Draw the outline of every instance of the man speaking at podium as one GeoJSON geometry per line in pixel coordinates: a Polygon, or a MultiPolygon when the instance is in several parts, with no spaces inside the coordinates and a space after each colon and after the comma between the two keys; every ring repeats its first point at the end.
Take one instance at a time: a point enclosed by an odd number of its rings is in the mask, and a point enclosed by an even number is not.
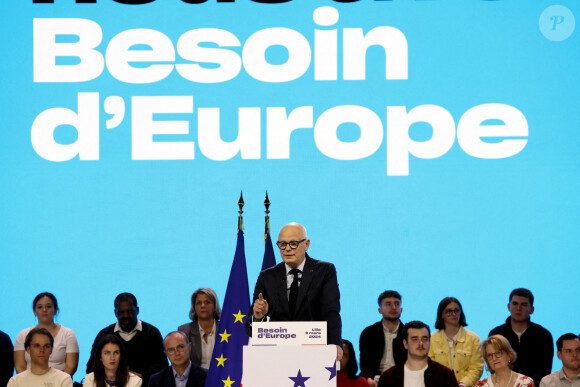
{"type": "Polygon", "coordinates": [[[261,272],[256,283],[250,315],[246,322],[246,330],[251,337],[252,322],[271,321],[327,321],[327,343],[337,345],[337,360],[342,359],[341,336],[340,299],[336,270],[333,264],[313,259],[306,253],[310,244],[306,230],[303,226],[297,223],[289,223],[281,229],[276,243],[280,250],[281,257],[284,262],[261,272]]]}

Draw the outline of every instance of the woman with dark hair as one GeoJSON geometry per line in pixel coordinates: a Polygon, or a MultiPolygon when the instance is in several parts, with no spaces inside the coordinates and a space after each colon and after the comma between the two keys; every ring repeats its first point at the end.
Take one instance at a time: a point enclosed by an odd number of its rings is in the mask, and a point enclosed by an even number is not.
{"type": "Polygon", "coordinates": [[[89,387],[107,387],[111,386],[120,387],[138,387],[142,385],[142,379],[129,371],[126,352],[124,345],[119,337],[113,334],[109,334],[102,337],[98,344],[95,352],[98,359],[94,365],[94,372],[87,374],[82,386],[89,387]]]}
{"type": "Polygon", "coordinates": [[[486,363],[486,370],[491,372],[492,375],[477,382],[474,386],[481,387],[534,387],[534,382],[532,378],[512,371],[513,365],[517,357],[515,352],[505,337],[501,335],[493,335],[484,340],[481,351],[486,363]]]}
{"type": "Polygon", "coordinates": [[[17,374],[30,368],[30,356],[25,350],[24,342],[28,332],[34,328],[46,328],[54,338],[54,343],[52,352],[49,358],[49,366],[67,373],[72,376],[75,372],[78,366],[79,354],[79,346],[75,335],[72,330],[54,322],[54,318],[59,311],[57,299],[52,293],[44,292],[39,294],[34,298],[32,307],[34,315],[37,318],[38,324],[32,327],[22,330],[17,336],[14,347],[14,362],[17,374]]]}
{"type": "Polygon", "coordinates": [[[369,385],[368,381],[363,377],[357,377],[358,367],[355,354],[352,343],[350,341],[343,339],[343,356],[340,362],[340,370],[337,375],[337,387],[368,387],[369,385]]]}
{"type": "Polygon", "coordinates": [[[191,295],[191,307],[189,315],[192,322],[179,326],[178,330],[186,334],[191,342],[191,348],[190,357],[191,361],[205,369],[209,369],[212,354],[217,334],[217,329],[221,313],[219,302],[215,291],[209,288],[199,288],[191,295]]]}
{"type": "Polygon", "coordinates": [[[472,387],[478,380],[481,376],[483,371],[483,360],[481,354],[481,346],[479,337],[474,333],[463,328],[467,326],[466,319],[461,304],[457,298],[451,297],[446,297],[440,303],[438,307],[435,328],[439,330],[431,335],[431,343],[429,353],[429,357],[433,360],[453,370],[460,387],[472,387]]]}

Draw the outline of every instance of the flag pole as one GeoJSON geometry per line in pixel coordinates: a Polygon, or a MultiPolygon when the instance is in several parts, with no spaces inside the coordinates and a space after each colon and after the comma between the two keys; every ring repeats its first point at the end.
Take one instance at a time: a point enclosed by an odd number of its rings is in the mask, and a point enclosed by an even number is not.
{"type": "Polygon", "coordinates": [[[261,271],[265,270],[276,265],[276,261],[275,259],[274,252],[270,235],[269,209],[270,203],[267,191],[264,202],[265,210],[265,227],[264,240],[265,248],[261,271]]]}
{"type": "Polygon", "coordinates": [[[239,209],[238,214],[239,212],[238,223],[238,232],[240,232],[240,230],[243,234],[243,219],[242,215],[243,213],[243,209],[242,209],[245,204],[243,198],[242,192],[241,190],[240,197],[238,203],[239,209]]]}
{"type": "Polygon", "coordinates": [[[267,237],[270,231],[269,216],[270,211],[269,210],[270,202],[269,200],[267,190],[264,202],[265,210],[265,228],[264,239],[264,243],[266,243],[267,237]]]}

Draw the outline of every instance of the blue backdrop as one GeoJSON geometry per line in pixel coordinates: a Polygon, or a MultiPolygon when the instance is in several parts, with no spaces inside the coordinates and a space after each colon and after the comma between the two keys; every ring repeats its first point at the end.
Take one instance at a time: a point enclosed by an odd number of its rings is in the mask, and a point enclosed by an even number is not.
{"type": "Polygon", "coordinates": [[[0,171],[1,328],[14,339],[20,330],[36,323],[30,306],[35,294],[47,290],[57,295],[61,309],[58,321],[76,332],[81,350],[77,379],[81,379],[95,333],[114,321],[113,298],[121,291],[132,291],[140,301],[140,318],[157,326],[164,334],[188,320],[190,294],[198,287],[213,287],[223,299],[236,244],[237,200],[243,189],[246,254],[250,287],[254,286],[263,256],[264,194],[269,193],[273,237],[286,222],[297,221],[307,226],[312,257],[336,263],[342,296],[343,336],[356,343],[363,328],[378,320],[376,297],[385,289],[397,289],[403,296],[403,320],[419,319],[434,325],[437,303],[447,295],[461,300],[470,328],[482,337],[507,318],[508,293],[515,287],[529,287],[537,297],[532,319],[549,329],[555,337],[577,329],[580,316],[575,300],[578,275],[579,176],[580,42],[573,18],[580,10],[577,1],[363,0],[352,2],[294,0],[274,5],[247,0],[193,4],[172,0],[129,5],[111,0],[97,0],[91,5],[62,0],[44,4],[15,0],[1,2],[2,24],[0,171]]]}

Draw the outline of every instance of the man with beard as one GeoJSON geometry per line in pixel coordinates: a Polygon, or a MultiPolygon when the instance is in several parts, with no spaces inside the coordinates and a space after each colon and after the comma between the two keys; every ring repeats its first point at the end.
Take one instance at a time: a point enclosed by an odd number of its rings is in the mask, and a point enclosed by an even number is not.
{"type": "Polygon", "coordinates": [[[559,338],[556,343],[557,349],[557,357],[562,361],[563,367],[562,369],[544,377],[541,382],[539,387],[576,387],[580,386],[580,338],[572,333],[566,333],[559,338]]]}
{"type": "Polygon", "coordinates": [[[380,378],[377,387],[458,387],[458,383],[452,371],[448,368],[436,362],[431,360],[428,356],[430,345],[430,330],[428,326],[422,322],[418,321],[411,321],[404,326],[403,333],[404,338],[403,343],[407,351],[407,360],[396,365],[383,373],[380,378]]]}
{"type": "Polygon", "coordinates": [[[397,291],[391,290],[387,290],[380,294],[378,298],[378,302],[379,306],[378,311],[382,316],[382,320],[364,329],[361,334],[359,343],[360,351],[360,366],[362,376],[369,379],[369,383],[373,383],[374,379],[396,364],[405,361],[407,357],[407,351],[403,344],[403,324],[400,319],[402,311],[402,297],[397,291]]]}
{"type": "Polygon", "coordinates": [[[95,339],[91,352],[91,356],[87,364],[87,374],[93,371],[93,366],[95,361],[99,361],[100,355],[94,353],[100,340],[104,335],[111,334],[119,336],[123,341],[127,353],[129,370],[142,378],[144,387],[148,387],[148,382],[151,375],[161,370],[167,366],[167,360],[164,353],[163,340],[161,335],[158,329],[152,325],[142,321],[137,318],[139,311],[136,298],[132,293],[121,293],[116,298],[114,302],[115,307],[114,312],[118,322],[101,330],[95,339]]]}

